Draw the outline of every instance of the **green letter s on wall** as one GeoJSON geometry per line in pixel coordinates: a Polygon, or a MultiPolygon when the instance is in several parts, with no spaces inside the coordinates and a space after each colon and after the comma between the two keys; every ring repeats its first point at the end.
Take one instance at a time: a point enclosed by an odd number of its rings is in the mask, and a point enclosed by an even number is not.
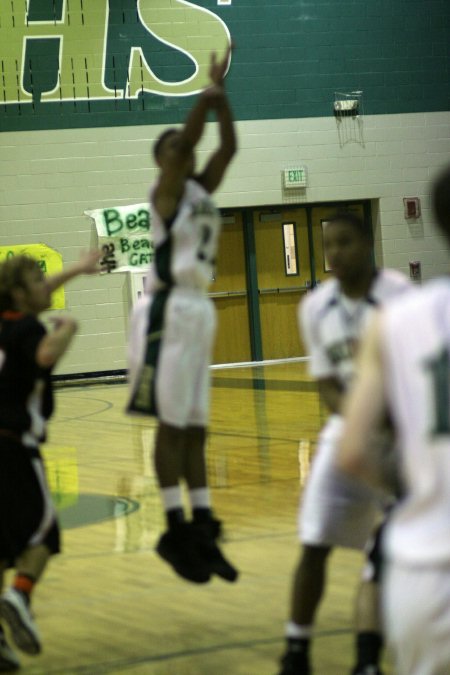
{"type": "Polygon", "coordinates": [[[226,50],[231,41],[230,33],[225,23],[213,12],[185,0],[164,0],[160,0],[155,8],[152,3],[145,0],[138,0],[138,10],[142,25],[159,40],[182,52],[192,59],[196,67],[194,75],[178,83],[165,82],[156,77],[139,47],[133,47],[131,52],[127,94],[128,98],[136,98],[142,91],[167,96],[178,96],[191,95],[199,92],[208,84],[209,54],[215,50],[220,55],[226,50]]]}

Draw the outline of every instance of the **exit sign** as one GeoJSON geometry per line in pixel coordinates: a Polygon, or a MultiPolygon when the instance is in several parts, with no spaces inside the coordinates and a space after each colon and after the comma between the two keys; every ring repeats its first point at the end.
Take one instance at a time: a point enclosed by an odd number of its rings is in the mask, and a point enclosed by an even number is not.
{"type": "Polygon", "coordinates": [[[283,176],[283,183],[285,189],[291,188],[306,187],[307,184],[306,167],[297,167],[291,168],[284,169],[283,176]]]}

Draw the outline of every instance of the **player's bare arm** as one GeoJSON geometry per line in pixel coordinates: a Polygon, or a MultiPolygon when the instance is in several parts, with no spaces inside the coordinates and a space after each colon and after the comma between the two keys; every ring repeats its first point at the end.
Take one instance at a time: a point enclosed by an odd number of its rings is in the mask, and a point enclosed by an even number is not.
{"type": "Polygon", "coordinates": [[[52,292],[65,283],[77,276],[83,274],[96,274],[100,272],[99,261],[103,255],[102,251],[95,249],[87,251],[81,253],[79,261],[67,267],[60,272],[47,277],[46,281],[48,289],[52,292]]]}
{"type": "Polygon", "coordinates": [[[219,147],[211,156],[203,172],[195,178],[210,193],[214,192],[222,181],[225,172],[230,162],[237,150],[237,142],[233,119],[224,86],[224,79],[229,63],[231,52],[231,45],[224,58],[221,62],[217,62],[215,54],[212,55],[210,71],[210,77],[213,85],[208,92],[213,95],[210,105],[216,112],[219,125],[220,141],[219,147]]]}
{"type": "Polygon", "coordinates": [[[350,392],[344,403],[345,429],[338,459],[338,464],[344,471],[377,487],[383,484],[382,469],[379,464],[380,457],[376,451],[378,446],[373,442],[377,435],[384,430],[387,413],[387,407],[385,399],[380,340],[380,324],[382,320],[382,312],[374,318],[361,346],[356,377],[350,392]]]}
{"type": "Polygon", "coordinates": [[[53,319],[54,330],[47,334],[40,342],[36,351],[36,361],[37,365],[43,368],[49,368],[55,365],[67,349],[77,329],[77,323],[75,319],[69,316],[62,316],[53,319]]]}
{"type": "Polygon", "coordinates": [[[160,169],[159,179],[153,194],[153,202],[156,209],[162,218],[166,220],[170,219],[176,211],[183,194],[185,182],[189,175],[193,160],[193,150],[202,133],[208,109],[208,103],[206,97],[202,93],[190,114],[183,130],[168,137],[164,142],[163,153],[158,161],[160,169]]]}
{"type": "Polygon", "coordinates": [[[153,202],[160,216],[166,220],[171,218],[176,211],[184,190],[184,185],[187,178],[193,174],[193,151],[202,136],[208,111],[219,106],[219,100],[223,95],[221,84],[229,62],[230,50],[227,51],[223,60],[217,63],[215,53],[212,53],[209,74],[212,85],[203,91],[189,115],[182,130],[169,135],[164,141],[157,161],[160,168],[159,180],[153,195],[153,202]]]}
{"type": "Polygon", "coordinates": [[[203,172],[195,178],[209,193],[214,192],[220,184],[227,168],[237,150],[237,143],[231,111],[224,91],[222,91],[222,96],[218,99],[218,103],[215,107],[219,124],[220,136],[220,143],[219,147],[211,156],[203,172]]]}

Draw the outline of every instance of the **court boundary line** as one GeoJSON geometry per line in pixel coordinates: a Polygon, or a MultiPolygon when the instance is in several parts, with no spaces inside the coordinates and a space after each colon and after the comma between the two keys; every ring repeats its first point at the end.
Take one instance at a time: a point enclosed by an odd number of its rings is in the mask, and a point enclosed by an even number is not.
{"type": "MultiPolygon", "coordinates": [[[[56,388],[65,387],[76,387],[94,384],[121,384],[127,381],[127,369],[117,369],[119,370],[83,372],[78,373],[58,374],[52,376],[52,381],[56,388]]],[[[308,362],[311,358],[306,356],[304,357],[291,357],[279,359],[271,359],[259,361],[254,361],[238,362],[219,364],[213,364],[209,366],[209,370],[219,370],[263,367],[282,364],[300,362],[308,362]]]]}

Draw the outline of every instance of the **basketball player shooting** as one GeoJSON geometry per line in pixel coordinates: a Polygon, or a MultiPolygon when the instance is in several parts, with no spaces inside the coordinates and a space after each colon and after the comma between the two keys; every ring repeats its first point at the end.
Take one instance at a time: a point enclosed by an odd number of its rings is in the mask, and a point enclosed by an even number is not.
{"type": "Polygon", "coordinates": [[[152,151],[160,172],[150,192],[150,205],[156,257],[149,273],[148,294],[141,299],[133,312],[129,348],[130,398],[128,412],[157,416],[158,424],[154,453],[154,461],[167,521],[167,531],[160,537],[156,551],[183,578],[196,583],[206,583],[213,574],[234,582],[238,572],[224,557],[217,544],[222,525],[213,516],[207,478],[205,446],[209,404],[209,369],[216,323],[214,304],[206,293],[214,273],[221,223],[220,214],[210,196],[217,189],[236,150],[236,140],[232,116],[225,91],[224,80],[230,60],[231,47],[221,61],[211,54],[209,74],[211,84],[201,94],[181,130],[169,128],[157,140],[152,151]],[[195,149],[202,135],[209,111],[215,114],[219,127],[220,143],[201,173],[197,173],[195,167],[195,149]],[[182,484],[187,485],[193,520],[187,520],[183,509],[182,484]]]}

